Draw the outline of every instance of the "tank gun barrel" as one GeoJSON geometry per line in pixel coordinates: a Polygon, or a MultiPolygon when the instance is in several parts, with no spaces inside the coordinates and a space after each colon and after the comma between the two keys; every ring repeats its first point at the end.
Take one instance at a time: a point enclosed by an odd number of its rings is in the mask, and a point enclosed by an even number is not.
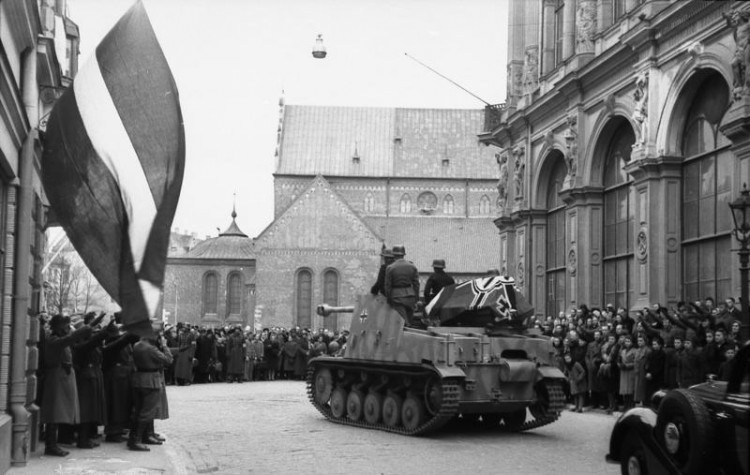
{"type": "Polygon", "coordinates": [[[323,304],[317,306],[316,312],[319,316],[326,317],[336,313],[354,313],[354,306],[331,306],[327,304],[323,304]]]}

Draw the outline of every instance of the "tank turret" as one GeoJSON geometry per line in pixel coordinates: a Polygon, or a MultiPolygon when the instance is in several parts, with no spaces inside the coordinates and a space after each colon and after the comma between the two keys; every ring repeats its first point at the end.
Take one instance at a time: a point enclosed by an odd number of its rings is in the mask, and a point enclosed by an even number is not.
{"type": "Polygon", "coordinates": [[[552,345],[548,338],[527,334],[519,322],[533,311],[516,289],[512,278],[495,276],[445,287],[425,309],[425,313],[435,324],[424,329],[405,328],[403,319],[387,302],[384,296],[361,295],[356,306],[344,307],[318,306],[318,315],[326,316],[335,313],[353,313],[346,347],[341,357],[320,356],[309,361],[307,385],[310,402],[327,418],[337,423],[384,430],[407,435],[421,435],[436,430],[455,418],[473,421],[502,430],[518,431],[532,429],[555,421],[564,407],[564,374],[554,365],[552,345]]]}

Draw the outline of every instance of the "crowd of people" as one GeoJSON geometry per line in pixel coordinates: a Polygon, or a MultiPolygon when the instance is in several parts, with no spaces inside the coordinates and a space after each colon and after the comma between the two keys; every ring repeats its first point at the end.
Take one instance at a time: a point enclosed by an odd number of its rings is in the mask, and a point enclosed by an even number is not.
{"type": "Polygon", "coordinates": [[[671,310],[657,304],[638,311],[632,316],[624,309],[608,305],[603,310],[582,305],[568,313],[533,320],[529,325],[551,338],[556,365],[568,376],[568,394],[574,411],[581,412],[585,406],[600,407],[609,412],[649,404],[651,396],[659,389],[684,388],[705,381],[708,375],[713,375],[719,380],[727,380],[734,357],[739,348],[749,342],[741,332],[740,313],[732,297],[716,305],[711,297],[704,300],[689,303],[681,302],[671,310]]]}
{"type": "Polygon", "coordinates": [[[305,378],[308,359],[322,355],[338,355],[343,350],[349,331],[334,331],[322,328],[316,331],[301,327],[288,328],[274,327],[255,332],[248,326],[243,329],[240,325],[212,328],[203,326],[179,323],[165,328],[165,340],[175,360],[166,370],[166,383],[181,386],[195,383],[269,381],[278,379],[301,380],[305,378]]]}

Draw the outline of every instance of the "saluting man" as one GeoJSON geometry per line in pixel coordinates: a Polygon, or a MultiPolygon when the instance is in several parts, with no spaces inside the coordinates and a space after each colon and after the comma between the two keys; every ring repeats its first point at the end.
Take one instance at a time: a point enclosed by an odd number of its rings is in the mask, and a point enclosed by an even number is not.
{"type": "MultiPolygon", "coordinates": [[[[162,395],[164,388],[163,368],[171,364],[173,359],[170,350],[160,351],[156,346],[155,337],[143,337],[133,346],[133,360],[137,370],[132,376],[133,398],[133,418],[127,446],[130,450],[139,451],[149,451],[149,448],[141,443],[142,441],[149,444],[159,444],[162,442],[154,437],[148,437],[147,434],[151,429],[154,419],[161,413],[162,395]]],[[[162,348],[166,348],[166,341],[162,341],[162,348]]]]}
{"type": "Polygon", "coordinates": [[[414,309],[419,295],[419,277],[418,270],[413,263],[404,259],[405,254],[405,250],[404,246],[394,246],[392,250],[395,260],[392,264],[387,267],[385,278],[385,295],[389,303],[404,319],[407,325],[412,326],[413,322],[414,309]]]}
{"type": "Polygon", "coordinates": [[[425,305],[429,304],[431,301],[440,291],[444,287],[455,283],[454,279],[444,271],[445,267],[445,259],[434,259],[432,265],[434,271],[428,278],[424,291],[424,295],[425,305]]]}

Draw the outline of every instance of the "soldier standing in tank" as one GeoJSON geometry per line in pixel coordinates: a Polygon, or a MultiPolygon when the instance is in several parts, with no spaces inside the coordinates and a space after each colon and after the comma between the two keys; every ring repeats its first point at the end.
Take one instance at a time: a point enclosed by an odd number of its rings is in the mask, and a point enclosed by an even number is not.
{"type": "Polygon", "coordinates": [[[392,251],[389,249],[383,249],[380,254],[383,259],[383,262],[380,267],[376,283],[372,286],[371,290],[371,294],[375,296],[379,294],[385,295],[385,276],[387,267],[394,262],[394,257],[392,251]]]}
{"type": "Polygon", "coordinates": [[[428,278],[424,291],[424,301],[425,305],[429,304],[442,289],[444,287],[455,283],[454,279],[444,271],[445,267],[445,260],[441,259],[434,259],[432,265],[434,271],[428,278]]]}
{"type": "Polygon", "coordinates": [[[419,277],[418,270],[413,263],[404,259],[406,249],[402,246],[394,246],[392,250],[395,260],[392,264],[387,267],[385,275],[385,295],[390,305],[404,318],[407,326],[414,326],[414,310],[419,294],[419,277]]]}

